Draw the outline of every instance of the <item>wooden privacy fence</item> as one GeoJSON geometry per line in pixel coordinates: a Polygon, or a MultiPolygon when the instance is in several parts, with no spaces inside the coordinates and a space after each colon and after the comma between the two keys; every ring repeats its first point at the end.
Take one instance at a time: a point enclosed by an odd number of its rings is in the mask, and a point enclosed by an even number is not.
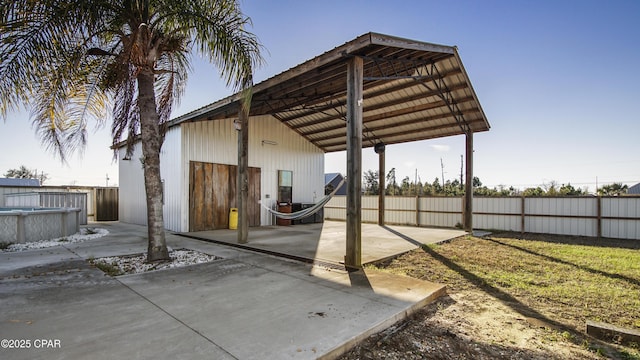
{"type": "MultiPolygon", "coordinates": [[[[640,239],[640,197],[631,196],[619,197],[473,197],[473,227],[477,229],[497,230],[597,237],[632,239],[640,239]]],[[[463,197],[397,197],[385,196],[385,223],[390,224],[432,227],[456,227],[463,223],[463,197]]],[[[324,209],[326,219],[346,220],[346,196],[334,196],[324,209]]],[[[362,222],[377,223],[378,203],[378,196],[362,196],[362,222]]]]}
{"type": "Polygon", "coordinates": [[[118,221],[118,205],[119,189],[114,187],[110,188],[94,188],[95,206],[94,212],[96,221],[118,221]]]}

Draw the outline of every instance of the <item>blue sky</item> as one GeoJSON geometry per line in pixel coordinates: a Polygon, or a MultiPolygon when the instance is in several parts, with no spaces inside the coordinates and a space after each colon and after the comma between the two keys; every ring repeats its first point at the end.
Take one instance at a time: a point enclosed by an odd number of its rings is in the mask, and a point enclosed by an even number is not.
{"type": "MultiPolygon", "coordinates": [[[[640,1],[375,1],[276,1],[245,0],[241,2],[244,12],[253,19],[253,31],[264,45],[266,65],[256,71],[256,82],[261,81],[367,32],[371,31],[423,41],[456,46],[492,128],[489,132],[476,134],[474,173],[487,186],[507,185],[524,188],[554,181],[594,190],[596,181],[600,184],[619,182],[631,185],[640,182],[640,112],[636,109],[640,98],[640,25],[640,1]]],[[[51,174],[49,184],[105,185],[107,173],[111,185],[117,183],[117,164],[112,163],[108,127],[90,132],[89,145],[82,158],[73,157],[65,167],[40,145],[30,125],[27,112],[10,114],[6,122],[0,125],[0,173],[23,164],[51,174]]],[[[398,181],[408,175],[413,181],[416,171],[422,182],[441,177],[441,158],[447,180],[460,177],[460,155],[464,153],[464,137],[453,137],[387,147],[387,168],[396,167],[398,181]]],[[[185,95],[172,116],[178,116],[231,94],[213,67],[194,55],[194,66],[185,95]]],[[[326,155],[326,172],[346,172],[344,153],[326,155]]],[[[363,149],[363,170],[377,169],[377,158],[372,149],[363,149]]]]}

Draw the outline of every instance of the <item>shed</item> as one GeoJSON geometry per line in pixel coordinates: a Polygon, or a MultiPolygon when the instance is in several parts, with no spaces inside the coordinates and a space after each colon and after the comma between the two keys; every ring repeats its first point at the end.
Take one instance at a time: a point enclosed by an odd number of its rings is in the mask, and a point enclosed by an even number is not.
{"type": "MultiPolygon", "coordinates": [[[[379,174],[384,174],[384,145],[458,135],[466,136],[466,185],[471,186],[473,162],[473,134],[490,128],[456,48],[375,33],[367,33],[254,86],[250,112],[241,111],[242,94],[238,93],[169,121],[161,158],[161,171],[165,186],[165,226],[172,231],[190,231],[223,226],[229,208],[236,204],[240,209],[239,241],[246,241],[246,227],[253,225],[269,225],[273,223],[271,216],[259,207],[258,200],[272,207],[281,189],[282,171],[289,171],[293,202],[313,202],[323,194],[324,153],[347,150],[347,265],[359,266],[360,236],[361,153],[363,148],[374,147],[380,158],[379,174]],[[236,194],[235,175],[248,177],[249,189],[236,194]],[[248,165],[242,155],[248,153],[248,165]]],[[[133,157],[125,160],[124,143],[120,150],[120,215],[122,221],[143,224],[147,221],[139,144],[133,157]]],[[[472,230],[472,192],[469,187],[465,201],[465,229],[472,230]]],[[[379,223],[384,224],[384,195],[381,195],[379,223]]],[[[384,187],[384,176],[380,177],[380,186],[384,187]]]]}
{"type": "MultiPolygon", "coordinates": [[[[181,232],[209,230],[228,228],[229,209],[238,207],[236,201],[237,153],[237,135],[232,118],[212,121],[179,122],[168,129],[161,153],[161,171],[164,187],[164,215],[165,227],[169,230],[181,232]]],[[[249,150],[250,213],[249,226],[275,225],[275,219],[262,207],[259,201],[266,206],[275,208],[278,201],[280,173],[290,174],[291,202],[312,203],[324,196],[324,152],[304,139],[272,116],[258,116],[251,119],[249,150]]],[[[146,206],[143,173],[141,162],[141,147],[137,144],[132,157],[126,159],[124,147],[119,150],[119,221],[146,225],[146,206]]]]}
{"type": "Polygon", "coordinates": [[[31,190],[35,190],[40,188],[40,181],[37,179],[29,179],[7,178],[0,178],[0,207],[5,207],[5,198],[7,194],[26,192],[31,190]]]}
{"type": "Polygon", "coordinates": [[[0,178],[0,186],[11,187],[39,187],[40,183],[39,179],[33,179],[11,178],[0,178]]]}

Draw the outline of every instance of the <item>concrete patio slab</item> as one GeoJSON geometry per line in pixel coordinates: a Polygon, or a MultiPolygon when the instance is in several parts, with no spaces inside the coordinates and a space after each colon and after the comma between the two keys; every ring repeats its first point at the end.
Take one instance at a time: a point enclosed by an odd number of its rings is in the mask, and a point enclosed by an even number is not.
{"type": "Polygon", "coordinates": [[[167,241],[171,247],[198,250],[221,258],[204,264],[112,278],[90,265],[87,258],[138,253],[146,250],[145,227],[120,223],[91,224],[106,228],[111,232],[103,238],[46,249],[30,250],[18,253],[0,253],[0,338],[30,340],[30,348],[0,348],[1,358],[20,359],[46,358],[51,359],[87,358],[95,359],[146,358],[217,359],[297,359],[334,358],[363,338],[389,326],[443,294],[446,289],[441,285],[367,269],[351,272],[311,265],[290,260],[168,234],[167,241]],[[58,340],[59,346],[43,347],[38,339],[58,340]]]}
{"type": "MultiPolygon", "coordinates": [[[[279,254],[309,261],[314,260],[333,263],[343,263],[346,249],[346,223],[338,221],[327,221],[323,223],[287,226],[269,226],[249,229],[247,244],[237,245],[237,230],[216,230],[185,233],[179,235],[222,243],[249,249],[260,250],[273,254],[279,254]]],[[[466,234],[463,230],[410,227],[406,226],[379,226],[375,224],[362,224],[362,263],[366,264],[398,255],[417,248],[423,244],[432,244],[452,239],[466,234]]]]}

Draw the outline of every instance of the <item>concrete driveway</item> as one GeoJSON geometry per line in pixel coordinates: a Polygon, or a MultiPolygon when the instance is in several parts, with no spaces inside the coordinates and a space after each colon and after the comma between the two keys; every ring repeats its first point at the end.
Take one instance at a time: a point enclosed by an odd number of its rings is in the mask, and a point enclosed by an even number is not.
{"type": "Polygon", "coordinates": [[[140,253],[146,250],[146,227],[119,223],[101,223],[89,225],[108,229],[111,234],[98,239],[44,249],[0,254],[0,339],[7,339],[0,351],[0,357],[7,359],[159,359],[301,359],[334,358],[363,338],[400,320],[444,293],[445,286],[370,270],[349,272],[329,267],[316,266],[250,251],[168,234],[167,239],[171,247],[198,250],[221,258],[210,263],[111,278],[90,265],[87,258],[140,253]]]}

